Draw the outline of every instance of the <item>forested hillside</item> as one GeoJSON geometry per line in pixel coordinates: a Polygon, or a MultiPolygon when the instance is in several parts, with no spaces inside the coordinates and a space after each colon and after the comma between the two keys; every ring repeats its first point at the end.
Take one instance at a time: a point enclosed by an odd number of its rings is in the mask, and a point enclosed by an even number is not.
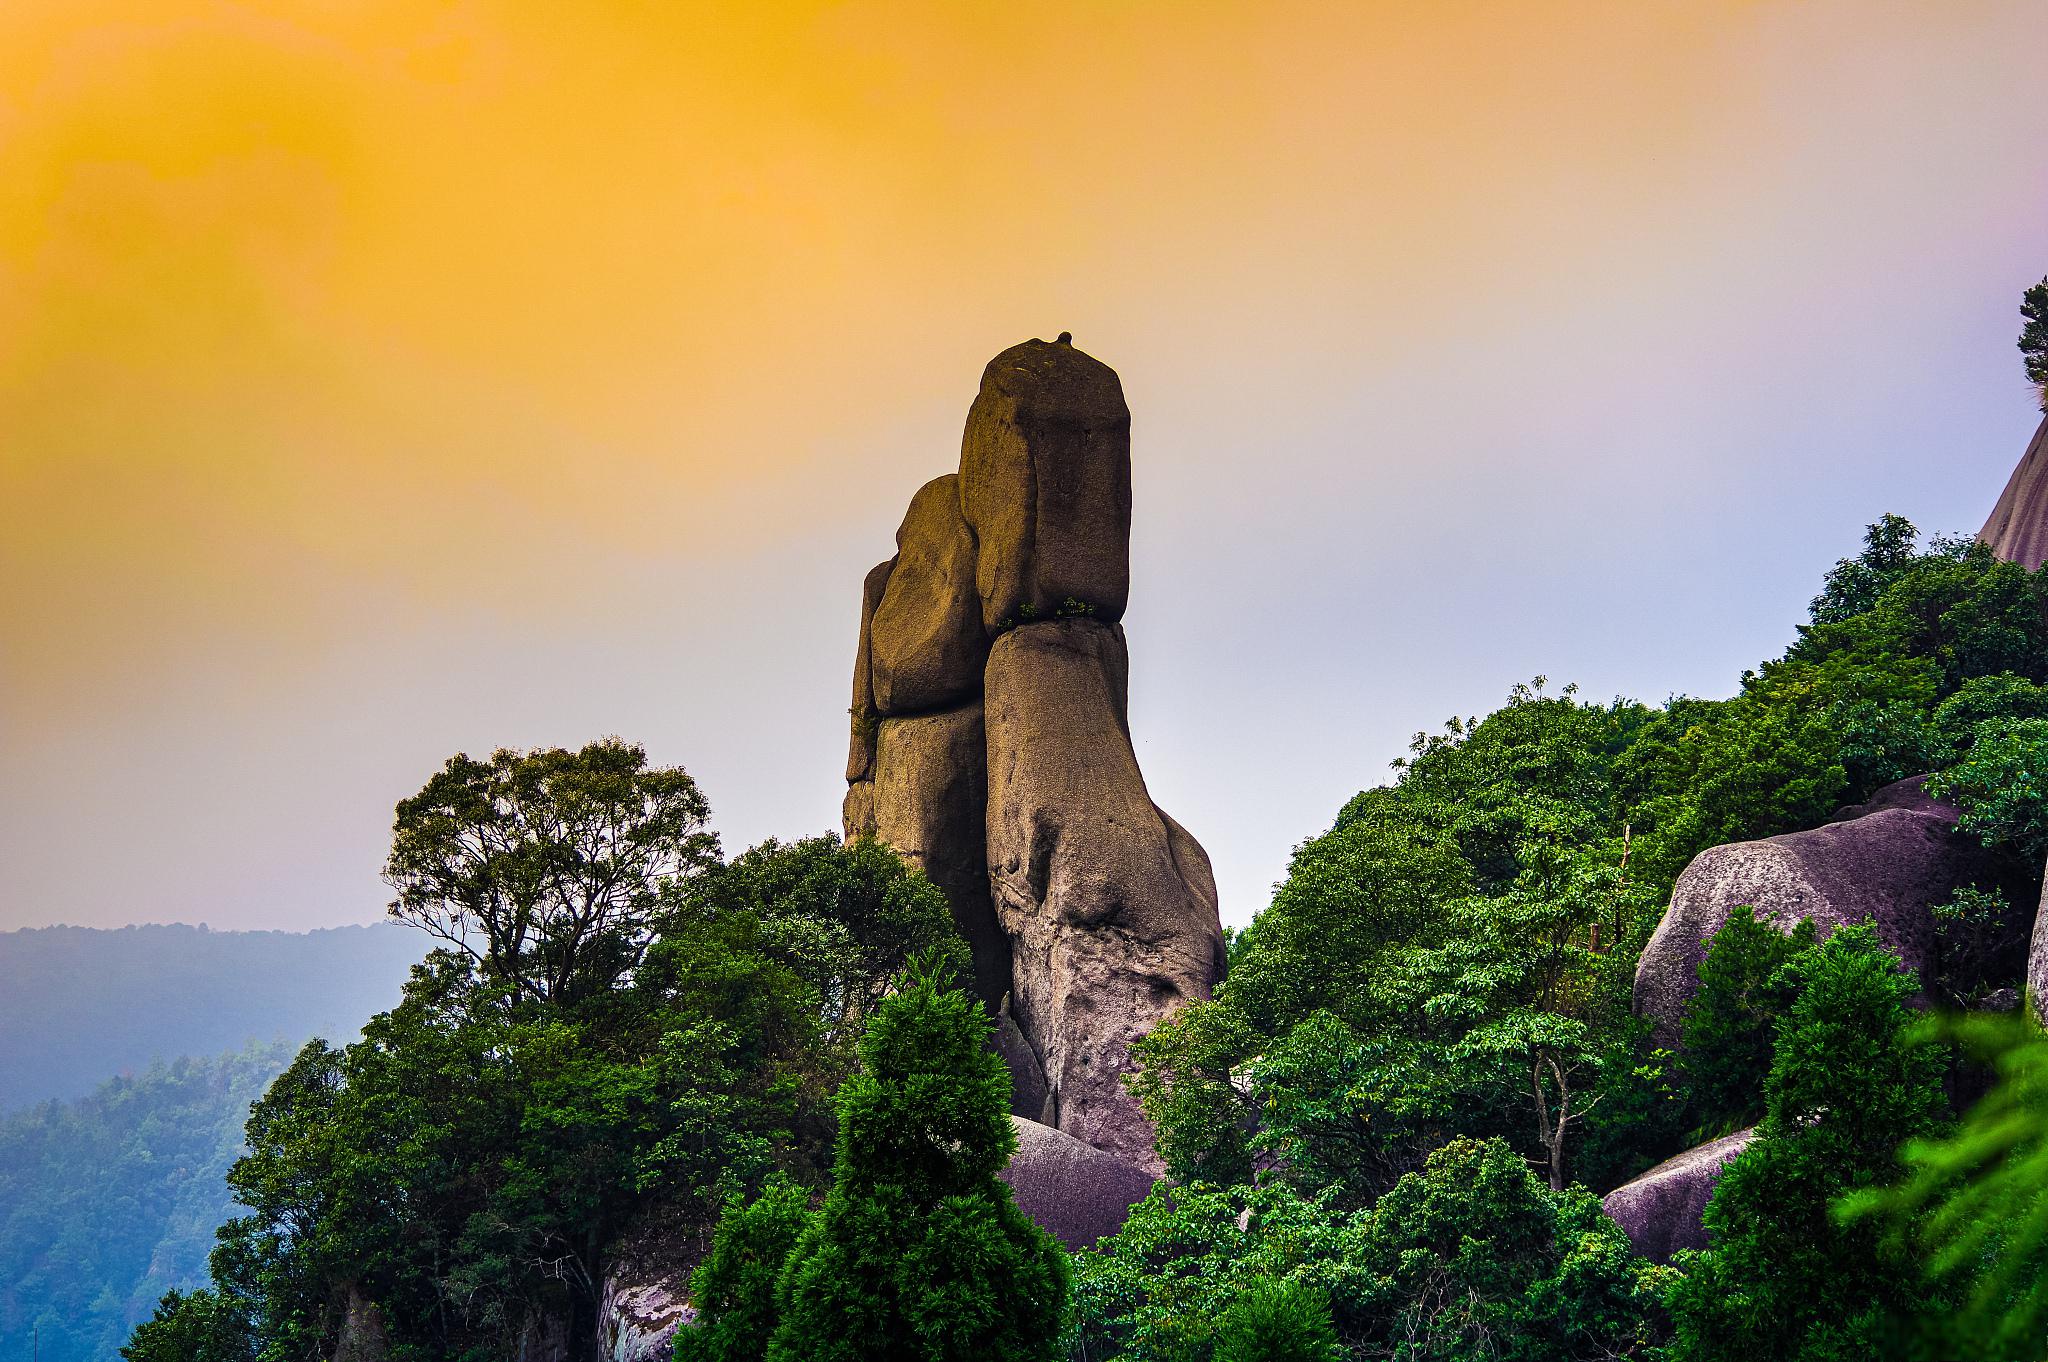
{"type": "Polygon", "coordinates": [[[194,926],[139,926],[108,930],[58,926],[0,933],[0,1115],[47,1100],[80,1098],[114,1075],[144,1070],[154,1062],[222,1053],[254,1043],[297,1045],[314,1036],[345,1042],[374,1014],[395,1004],[408,969],[426,953],[419,935],[390,924],[305,932],[217,932],[194,926]]]}
{"type": "Polygon", "coordinates": [[[453,760],[400,809],[388,874],[405,916],[450,943],[355,1046],[309,1046],[259,1105],[231,1182],[255,1212],[226,1230],[211,1289],[168,1299],[129,1346],[136,1362],[354,1355],[405,1358],[585,1357],[616,1330],[622,1242],[654,1238],[685,1265],[710,1252],[692,1288],[706,1318],[676,1344],[692,1360],[1125,1358],[1137,1362],[1509,1357],[1552,1362],[1981,1357],[2034,1362],[2044,1318],[2042,1188],[2018,1165],[1987,1202],[1952,1175],[2048,1140],[2038,1035],[2009,1020],[1956,1030],[2008,1076],[1955,1140],[1949,1057],[1912,1007],[2014,1007],[2036,885],[2048,838],[2048,575],[1888,517],[1829,575],[1794,643],[1723,700],[1591,703],[1533,682],[1487,718],[1452,722],[1300,849],[1272,904],[1232,944],[1228,979],[1145,1038],[1132,1085],[1155,1124],[1166,1175],[1119,1233],[1054,1265],[987,1178],[1016,1148],[967,1062],[933,1057],[995,1038],[1002,1026],[945,988],[968,977],[937,889],[872,840],[769,844],[726,863],[702,828],[709,808],[688,777],[621,743],[453,760]],[[1673,1049],[1630,1003],[1635,967],[1687,864],[1712,847],[1825,825],[1851,805],[1925,773],[1967,839],[2008,871],[1922,904],[1931,940],[1918,976],[1871,924],[1781,933],[1738,913],[1714,942],[1673,1049]],[[1651,1254],[1603,1210],[1600,1194],[1686,1146],[1741,1128],[1749,1143],[1706,1210],[1707,1249],[1651,1254]]]}
{"type": "Polygon", "coordinates": [[[28,1358],[34,1350],[46,1362],[110,1362],[136,1322],[146,1317],[164,1291],[204,1279],[216,1228],[229,1218],[232,1203],[224,1175],[242,1149],[242,1129],[251,1103],[291,1057],[285,1048],[267,1045],[212,1059],[181,1059],[134,1076],[110,1079],[81,1101],[47,1103],[0,1121],[0,1358],[28,1358]]]}

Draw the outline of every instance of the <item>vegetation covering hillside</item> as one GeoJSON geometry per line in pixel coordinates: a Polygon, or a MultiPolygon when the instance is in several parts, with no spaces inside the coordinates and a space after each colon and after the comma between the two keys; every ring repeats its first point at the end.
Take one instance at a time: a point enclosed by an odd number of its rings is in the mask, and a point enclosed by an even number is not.
{"type": "Polygon", "coordinates": [[[52,1098],[71,1099],[91,1092],[110,1075],[147,1069],[152,1063],[277,1042],[295,1047],[313,1036],[346,1041],[373,1015],[395,1003],[408,970],[425,952],[418,935],[387,924],[306,932],[217,932],[190,926],[141,926],[109,930],[57,927],[0,932],[0,1113],[14,1112],[52,1098]]]}
{"type": "Polygon", "coordinates": [[[941,892],[884,846],[825,837],[721,858],[695,782],[623,743],[452,760],[400,808],[387,871],[398,913],[444,943],[355,1045],[310,1044],[256,1106],[229,1182],[250,1212],[223,1228],[208,1288],[167,1295],[125,1350],[137,1362],[589,1356],[613,1245],[650,1234],[703,1259],[691,1286],[701,1315],[675,1341],[683,1362],[1053,1362],[1478,1362],[2038,1361],[2048,1353],[2048,1046],[2018,991],[2048,842],[2048,576],[1887,516],[1828,575],[1794,641],[1724,699],[1586,702],[1537,678],[1485,719],[1454,720],[1299,848],[1270,906],[1231,942],[1228,978],[1142,1038],[1131,1083],[1153,1123],[1165,1174],[1116,1234],[1072,1256],[1026,1220],[996,1176],[1016,1147],[994,1019],[964,989],[970,963],[941,892]],[[1927,914],[1927,975],[1907,970],[1871,920],[1786,930],[1740,903],[1716,930],[1671,1045],[1632,1009],[1631,981],[1685,866],[1709,847],[1812,829],[1896,781],[1921,775],[1988,851],[1927,914]],[[1707,1246],[1652,1262],[1598,1195],[1689,1145],[1747,1129],[1704,1209],[1707,1246]]]}
{"type": "MultiPolygon", "coordinates": [[[[1392,784],[1362,793],[1300,850],[1272,905],[1235,941],[1228,981],[1145,1040],[1136,1086],[1155,1121],[1169,1176],[1121,1234],[1075,1259],[1070,1303],[1002,1323],[1001,1356],[1178,1359],[1284,1356],[1641,1358],[1944,1356],[1975,1273],[1926,1278],[1911,1248],[1921,1210],[1840,1223],[1837,1201],[1905,1178],[1900,1146],[1947,1129],[1946,1061],[1910,1022],[1915,990],[1956,1007],[2018,982],[2024,906],[1981,889],[1947,910],[1968,972],[1915,981],[1865,927],[1788,939],[1739,918],[1711,955],[1680,1053],[1657,1047],[1628,1006],[1634,963],[1687,860],[1712,844],[1810,827],[1890,781],[1932,770],[1974,833],[2038,873],[2048,845],[2048,787],[2012,774],[2048,770],[2048,581],[1962,541],[1919,545],[1911,525],[1889,516],[1829,576],[1795,642],[1724,700],[1590,703],[1532,682],[1492,715],[1419,737],[1392,784]],[[1716,1246],[1661,1267],[1636,1256],[1595,1195],[1696,1140],[1760,1122],[1711,1214],[1716,1246]]],[[[372,1317],[393,1358],[496,1357],[537,1336],[589,1343],[608,1244],[650,1217],[712,1257],[706,1336],[683,1335],[692,1357],[734,1357],[832,1334],[831,1319],[891,1320],[896,1342],[862,1357],[964,1357],[947,1339],[986,1338],[972,1282],[912,1308],[865,1257],[813,1237],[925,1245],[926,1264],[1005,1261],[1003,1216],[920,1229],[953,1202],[901,1203],[864,1231],[834,1230],[834,1199],[890,1187],[885,1163],[848,1185],[847,1095],[882,1074],[861,1038],[914,953],[941,950],[910,999],[965,963],[938,891],[875,843],[769,843],[727,863],[702,829],[708,809],[690,778],[611,741],[582,750],[456,759],[401,809],[390,865],[401,913],[444,940],[397,1006],[348,1048],[310,1045],[258,1105],[231,1183],[252,1212],[225,1229],[210,1290],[172,1298],[130,1346],[132,1358],[314,1358],[372,1317]]],[[[919,1102],[969,1101],[906,1074],[888,1130],[914,1129],[919,1102]]],[[[2016,1236],[2003,1259],[2040,1252],[2016,1236]]]]}
{"type": "Polygon", "coordinates": [[[184,1059],[106,1082],[83,1100],[46,1103],[0,1122],[0,1358],[29,1357],[34,1349],[45,1362],[109,1362],[166,1290],[203,1282],[216,1229],[233,1214],[225,1173],[242,1151],[242,1130],[250,1105],[291,1058],[283,1047],[254,1047],[212,1060],[184,1059]]]}

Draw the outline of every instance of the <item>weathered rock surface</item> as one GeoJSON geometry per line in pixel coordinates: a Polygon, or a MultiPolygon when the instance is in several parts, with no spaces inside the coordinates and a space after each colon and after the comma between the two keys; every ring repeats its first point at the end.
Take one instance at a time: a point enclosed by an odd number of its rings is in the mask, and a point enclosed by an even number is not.
{"type": "Polygon", "coordinates": [[[1010,990],[1010,948],[991,903],[985,851],[986,749],[982,703],[976,702],[950,711],[880,721],[873,781],[873,830],[877,838],[898,851],[946,893],[958,927],[973,953],[978,992],[994,1008],[1010,990]]]}
{"type": "Polygon", "coordinates": [[[864,593],[843,826],[849,839],[870,834],[904,854],[945,891],[974,956],[977,988],[998,1022],[992,1044],[1011,1071],[1015,1110],[1145,1170],[1156,1167],[1151,1128],[1122,1085],[1132,1042],[1184,1003],[1207,997],[1224,965],[1215,883],[1201,845],[1151,802],[1127,734],[1128,661],[1119,620],[1128,602],[1131,481],[1128,410],[1116,374],[1062,337],[1010,347],[988,364],[966,425],[958,474],[932,480],[917,493],[897,533],[898,555],[869,574],[864,593]]]}
{"type": "Polygon", "coordinates": [[[898,557],[869,625],[871,682],[874,705],[881,715],[902,715],[954,705],[978,695],[990,637],[983,628],[976,579],[976,543],[961,510],[958,475],[948,474],[926,484],[913,498],[897,535],[898,557]]]}
{"type": "Polygon", "coordinates": [[[1013,949],[1012,1011],[1043,1060],[1056,1127],[1145,1169],[1156,1167],[1151,1128],[1119,1080],[1131,1067],[1128,1047],[1162,1017],[1207,995],[1221,974],[1223,949],[1213,878],[1199,846],[1160,814],[1150,799],[1124,726],[1125,647],[1120,627],[1092,620],[1070,619],[1019,627],[996,641],[985,676],[989,772],[988,861],[996,913],[1013,949]]]}
{"type": "Polygon", "coordinates": [[[1064,342],[1031,341],[1006,349],[988,364],[966,423],[960,466],[961,507],[978,543],[977,578],[983,623],[991,633],[1006,623],[1055,616],[1069,599],[1087,604],[1101,621],[1120,620],[1128,601],[1131,500],[1130,415],[1116,373],[1107,366],[1064,342]]]}
{"type": "Polygon", "coordinates": [[[1072,1250],[1084,1248],[1121,1228],[1132,1206],[1149,1194],[1154,1181],[1150,1174],[1060,1131],[1031,1120],[1012,1117],[1018,1138],[1017,1149],[1000,1178],[1010,1186],[1019,1209],[1072,1250]]]}
{"type": "Polygon", "coordinates": [[[1009,1011],[1006,1000],[997,1015],[993,1046],[1009,1070],[1012,1083],[1011,1113],[1035,1122],[1048,1123],[1055,1117],[1049,1106],[1049,1094],[1042,1060],[1009,1011]]]}
{"type": "Polygon", "coordinates": [[[842,804],[842,823],[846,840],[850,842],[865,836],[875,836],[874,783],[872,779],[863,779],[851,783],[842,804]]]}
{"type": "Polygon", "coordinates": [[[2048,416],[2044,419],[1977,538],[1990,547],[1996,556],[2036,571],[2048,558],[2048,416]]]}
{"type": "Polygon", "coordinates": [[[1756,1133],[1751,1128],[1696,1147],[1660,1164],[1603,1197],[1603,1209],[1621,1226],[1638,1253],[1662,1264],[1682,1250],[1708,1247],[1702,1216],[1726,1165],[1747,1147],[1756,1133]]]}
{"type": "Polygon", "coordinates": [[[851,782],[867,778],[873,762],[875,727],[878,715],[872,688],[871,647],[872,620],[884,594],[895,563],[893,558],[870,570],[863,584],[862,610],[849,713],[851,733],[846,779],[851,782]]]}
{"type": "Polygon", "coordinates": [[[616,1265],[607,1275],[601,1295],[598,1319],[598,1355],[607,1362],[666,1362],[673,1357],[676,1332],[695,1323],[696,1311],[687,1301],[687,1273],[650,1272],[634,1263],[616,1265]]]}
{"type": "Polygon", "coordinates": [[[1788,930],[1801,919],[1813,921],[1822,938],[1839,925],[1872,919],[1884,944],[1923,977],[1935,959],[1933,907],[1948,900],[1958,886],[1998,882],[2008,869],[1971,837],[1956,830],[1956,810],[1928,796],[1917,778],[1885,787],[1865,805],[1844,811],[1844,819],[1806,831],[1712,848],[1697,856],[1676,881],[1671,905],[1643,953],[1634,981],[1635,1012],[1652,1020],[1660,1043],[1675,1043],[1710,942],[1735,907],[1749,905],[1761,919],[1788,930]]]}

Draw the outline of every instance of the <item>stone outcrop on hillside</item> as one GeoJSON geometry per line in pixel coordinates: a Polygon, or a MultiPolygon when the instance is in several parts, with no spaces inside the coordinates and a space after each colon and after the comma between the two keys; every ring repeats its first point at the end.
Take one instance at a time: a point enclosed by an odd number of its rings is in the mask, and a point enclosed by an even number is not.
{"type": "Polygon", "coordinates": [[[1129,594],[1130,418],[1115,371],[1060,340],[1012,346],[988,364],[965,427],[959,471],[929,481],[914,497],[897,536],[897,553],[864,583],[844,821],[848,838],[871,834],[900,851],[945,891],[975,956],[976,986],[999,1023],[998,1046],[1013,1074],[1016,1111],[1143,1168],[1153,1166],[1152,1132],[1122,1084],[1132,1041],[1185,1002],[1206,997],[1222,972],[1222,942],[1213,876],[1199,843],[1152,804],[1127,733],[1128,658],[1120,625],[1129,594]]]}
{"type": "Polygon", "coordinates": [[[1070,601],[1085,604],[1100,621],[1118,621],[1126,609],[1129,585],[1128,543],[1131,513],[1130,415],[1115,371],[1066,343],[1032,340],[1004,351],[989,362],[967,420],[960,465],[961,507],[978,543],[976,572],[984,625],[990,632],[1034,618],[1051,618],[1070,601]]]}
{"type": "Polygon", "coordinates": [[[1839,820],[1807,831],[1711,848],[1697,856],[1676,881],[1670,906],[1643,953],[1634,980],[1635,1011],[1653,1022],[1659,1043],[1675,1044],[1712,938],[1736,906],[1752,906],[1758,918],[1788,931],[1801,919],[1812,921],[1823,938],[1838,925],[1873,920],[1884,944],[1924,978],[1936,963],[1933,907],[1947,901],[1958,887],[2002,882],[2010,868],[1957,828],[1956,809],[1926,794],[1918,777],[1883,788],[1867,804],[1843,811],[1839,820]]]}
{"type": "Polygon", "coordinates": [[[1036,1121],[1013,1117],[1019,1145],[1000,1177],[1010,1187],[1018,1207],[1072,1251],[1084,1248],[1121,1229],[1132,1207],[1151,1191],[1153,1176],[1134,1165],[1036,1121]]]}
{"type": "Polygon", "coordinates": [[[1707,1248],[1708,1239],[1702,1217],[1726,1165],[1747,1147],[1756,1133],[1750,1128],[1688,1150],[1660,1164],[1603,1197],[1603,1209],[1624,1229],[1637,1253],[1663,1264],[1681,1250],[1707,1248]]]}
{"type": "Polygon", "coordinates": [[[2048,416],[2044,418],[1978,536],[2000,558],[2036,570],[2048,559],[2048,416]]]}

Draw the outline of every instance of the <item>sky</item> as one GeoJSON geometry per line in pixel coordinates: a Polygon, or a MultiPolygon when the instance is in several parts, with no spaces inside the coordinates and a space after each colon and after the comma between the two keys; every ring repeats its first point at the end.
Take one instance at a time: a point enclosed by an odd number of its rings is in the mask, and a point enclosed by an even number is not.
{"type": "Polygon", "coordinates": [[[920,483],[956,466],[961,425],[985,360],[1017,340],[1065,331],[1121,373],[1133,414],[1132,731],[1154,798],[1208,846],[1231,923],[1262,908],[1289,855],[1426,728],[1489,709],[1536,674],[1594,696],[1721,695],[1788,640],[1824,570],[1887,510],[1944,532],[1977,528],[2040,417],[2014,347],[2019,293],[2048,271],[2048,8],[2036,3],[1216,3],[1176,0],[849,4],[359,0],[11,0],[0,8],[0,923],[306,928],[377,919],[392,808],[451,754],[626,736],[698,778],[728,849],[836,828],[860,587],[920,483]]]}

